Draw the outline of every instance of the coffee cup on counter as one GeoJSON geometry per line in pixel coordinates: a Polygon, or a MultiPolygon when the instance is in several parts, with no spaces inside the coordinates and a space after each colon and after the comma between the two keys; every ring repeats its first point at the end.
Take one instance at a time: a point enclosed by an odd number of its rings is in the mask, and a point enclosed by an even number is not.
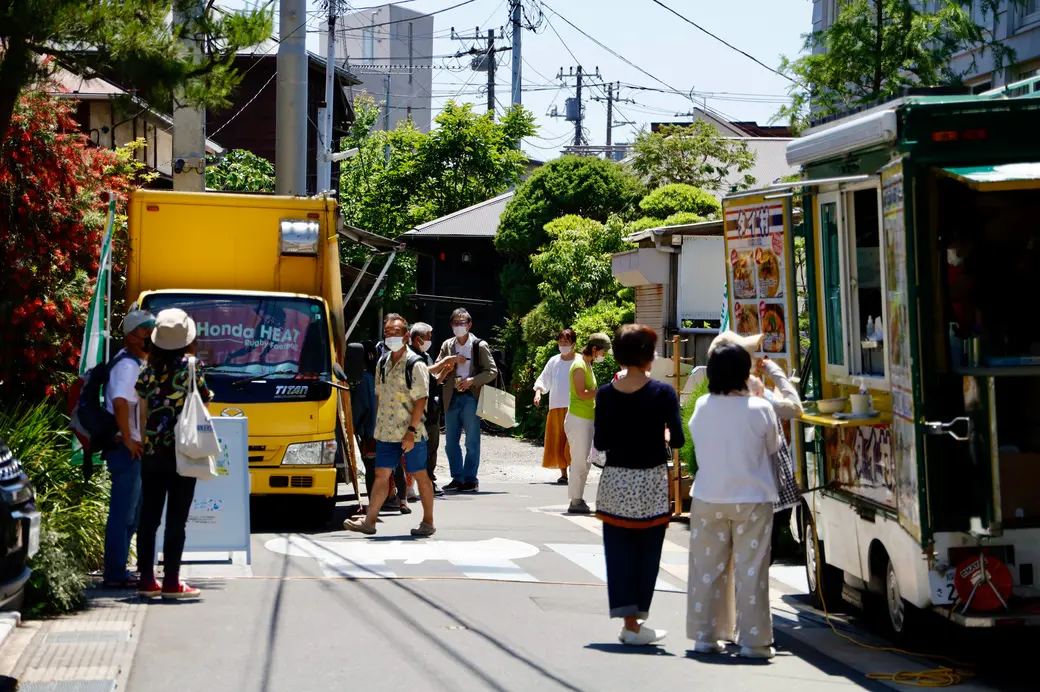
{"type": "Polygon", "coordinates": [[[849,396],[851,407],[851,412],[856,415],[859,415],[869,413],[872,409],[872,396],[868,393],[856,393],[849,396]]]}

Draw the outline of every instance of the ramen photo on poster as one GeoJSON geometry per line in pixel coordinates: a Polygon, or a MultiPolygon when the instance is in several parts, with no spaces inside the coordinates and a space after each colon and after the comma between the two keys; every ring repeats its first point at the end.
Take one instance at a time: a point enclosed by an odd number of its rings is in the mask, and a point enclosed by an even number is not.
{"type": "Polygon", "coordinates": [[[754,272],[753,251],[741,251],[733,250],[730,255],[732,270],[732,282],[735,299],[753,299],[757,297],[754,272]]]}
{"type": "Polygon", "coordinates": [[[764,335],[763,344],[763,351],[767,353],[781,353],[785,351],[786,341],[786,332],[784,314],[784,308],[782,304],[761,302],[759,306],[759,312],[761,320],[762,331],[764,335]]]}
{"type": "Polygon", "coordinates": [[[782,296],[781,267],[779,259],[772,249],[766,248],[757,248],[755,252],[755,261],[757,266],[759,297],[766,298],[774,298],[782,296]]]}
{"type": "Polygon", "coordinates": [[[761,333],[759,314],[754,303],[747,303],[735,302],[734,307],[734,314],[737,333],[747,336],[753,336],[761,333]]]}

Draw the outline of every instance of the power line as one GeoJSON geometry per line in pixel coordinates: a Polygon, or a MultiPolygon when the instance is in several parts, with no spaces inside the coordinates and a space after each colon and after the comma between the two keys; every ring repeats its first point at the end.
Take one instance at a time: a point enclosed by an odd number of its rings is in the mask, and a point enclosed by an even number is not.
{"type": "Polygon", "coordinates": [[[208,134],[208,137],[215,137],[252,104],[271,83],[277,76],[277,72],[274,72],[263,86],[232,116],[213,132],[208,134]]]}
{"type": "Polygon", "coordinates": [[[651,1],[722,44],[744,56],[773,73],[784,78],[793,83],[798,84],[797,80],[781,72],[726,41],[665,4],[660,0],[651,0],[651,1]]]}
{"type": "MultiPolygon", "coordinates": [[[[368,29],[391,25],[404,22],[415,21],[415,18],[406,18],[404,19],[394,20],[381,23],[367,25],[356,27],[344,27],[342,32],[355,31],[363,31],[368,29]]],[[[477,0],[464,0],[452,6],[426,13],[424,17],[432,16],[444,13],[475,2],[477,0]]]]}

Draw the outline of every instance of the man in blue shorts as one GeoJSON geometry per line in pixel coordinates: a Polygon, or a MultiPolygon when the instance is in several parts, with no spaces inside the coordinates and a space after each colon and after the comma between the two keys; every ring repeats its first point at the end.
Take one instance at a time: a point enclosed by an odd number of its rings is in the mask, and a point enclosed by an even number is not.
{"type": "Polygon", "coordinates": [[[427,470],[427,449],[425,419],[426,400],[429,395],[429,372],[424,360],[406,348],[410,328],[406,320],[398,314],[389,314],[384,321],[384,353],[377,362],[375,375],[376,389],[376,438],[375,481],[370,492],[369,505],[365,518],[345,521],[343,525],[346,530],[371,535],[375,534],[379,510],[388,494],[390,477],[403,459],[406,471],[414,476],[418,484],[423,513],[423,519],[419,526],[411,530],[411,536],[428,537],[435,533],[433,521],[433,486],[427,470]]]}

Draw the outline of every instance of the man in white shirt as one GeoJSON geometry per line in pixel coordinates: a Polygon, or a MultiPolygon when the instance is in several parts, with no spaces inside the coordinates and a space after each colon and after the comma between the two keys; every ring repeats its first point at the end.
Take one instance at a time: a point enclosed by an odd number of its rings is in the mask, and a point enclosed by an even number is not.
{"type": "Polygon", "coordinates": [[[135,388],[141,368],[146,360],[155,320],[149,312],[134,309],[127,314],[123,322],[125,345],[110,362],[108,377],[104,390],[105,405],[108,412],[113,414],[119,431],[112,448],[101,453],[111,475],[111,487],[109,513],[106,525],[104,583],[107,588],[136,588],[136,582],[127,569],[130,542],[137,526],[141,493],[141,479],[140,460],[143,449],[143,438],[140,430],[139,403],[135,388]]]}

